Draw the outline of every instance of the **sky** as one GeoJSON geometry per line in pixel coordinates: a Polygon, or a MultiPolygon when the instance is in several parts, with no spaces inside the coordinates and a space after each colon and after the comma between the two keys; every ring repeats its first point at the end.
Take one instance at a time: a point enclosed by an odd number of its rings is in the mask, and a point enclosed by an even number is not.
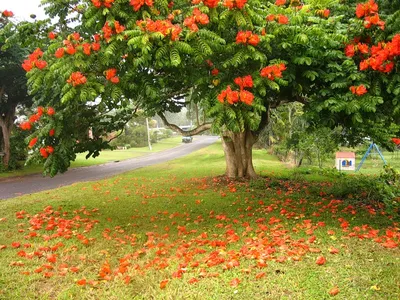
{"type": "Polygon", "coordinates": [[[22,21],[23,20],[27,21],[31,20],[30,15],[34,13],[37,17],[37,19],[44,19],[45,17],[44,11],[42,7],[39,7],[41,0],[0,0],[0,11],[6,10],[13,11],[15,19],[22,21]]]}

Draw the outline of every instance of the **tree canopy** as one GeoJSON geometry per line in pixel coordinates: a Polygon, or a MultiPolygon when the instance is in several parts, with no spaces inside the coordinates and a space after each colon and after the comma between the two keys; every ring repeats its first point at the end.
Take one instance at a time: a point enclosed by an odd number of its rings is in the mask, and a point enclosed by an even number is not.
{"type": "Polygon", "coordinates": [[[152,114],[159,114],[165,121],[164,112],[176,112],[189,103],[196,103],[213,121],[184,134],[194,134],[211,127],[222,135],[227,164],[227,176],[256,176],[251,161],[251,149],[260,131],[269,123],[269,110],[284,103],[297,101],[303,103],[311,121],[317,124],[343,127],[343,139],[355,143],[365,136],[384,141],[398,129],[400,90],[399,60],[400,50],[399,19],[400,11],[385,11],[385,20],[380,17],[377,4],[372,0],[356,4],[352,1],[317,0],[301,1],[217,0],[179,0],[172,2],[164,0],[114,0],[68,1],[68,6],[53,0],[44,0],[49,16],[59,16],[59,22],[49,34],[49,43],[33,52],[22,65],[28,73],[29,88],[38,106],[54,108],[56,113],[44,120],[31,123],[39,129],[31,135],[39,140],[32,147],[37,149],[36,158],[46,158],[45,168],[52,175],[65,170],[76,153],[89,150],[89,155],[95,154],[108,143],[101,138],[105,132],[123,127],[138,107],[152,114]],[[76,25],[71,31],[68,26],[71,19],[76,25]],[[90,139],[87,133],[91,128],[95,138],[90,139]],[[55,133],[49,136],[51,128],[55,133]]]}

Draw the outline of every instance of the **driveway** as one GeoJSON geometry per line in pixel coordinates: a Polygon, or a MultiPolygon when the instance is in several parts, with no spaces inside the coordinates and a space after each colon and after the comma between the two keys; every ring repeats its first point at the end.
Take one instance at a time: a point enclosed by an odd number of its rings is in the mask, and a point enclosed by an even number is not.
{"type": "Polygon", "coordinates": [[[118,174],[132,170],[169,161],[186,155],[212,144],[219,138],[212,136],[195,136],[192,143],[184,144],[178,146],[174,148],[159,152],[140,157],[117,162],[112,162],[100,165],[70,169],[63,174],[59,174],[52,178],[48,177],[43,177],[42,174],[37,174],[20,177],[16,177],[0,182],[0,200],[16,197],[18,196],[56,188],[73,184],[73,183],[85,181],[93,181],[103,179],[118,174]]]}

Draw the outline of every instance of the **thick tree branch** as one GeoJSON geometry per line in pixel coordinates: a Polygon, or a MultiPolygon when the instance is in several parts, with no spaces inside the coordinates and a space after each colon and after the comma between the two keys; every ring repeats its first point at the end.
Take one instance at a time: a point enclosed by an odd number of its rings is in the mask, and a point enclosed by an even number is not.
{"type": "Polygon", "coordinates": [[[196,128],[192,130],[186,131],[182,129],[178,126],[174,124],[169,123],[164,114],[160,113],[158,113],[159,116],[162,120],[165,126],[169,127],[172,130],[176,132],[180,133],[184,136],[191,136],[196,135],[209,129],[210,129],[212,124],[210,123],[205,123],[196,127],[196,128]]]}

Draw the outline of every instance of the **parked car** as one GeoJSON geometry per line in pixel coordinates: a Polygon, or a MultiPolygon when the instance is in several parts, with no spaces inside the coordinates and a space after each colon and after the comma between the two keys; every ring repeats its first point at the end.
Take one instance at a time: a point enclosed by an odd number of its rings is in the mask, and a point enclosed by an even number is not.
{"type": "Polygon", "coordinates": [[[183,136],[182,139],[182,143],[191,143],[193,141],[193,137],[191,136],[183,136]]]}

